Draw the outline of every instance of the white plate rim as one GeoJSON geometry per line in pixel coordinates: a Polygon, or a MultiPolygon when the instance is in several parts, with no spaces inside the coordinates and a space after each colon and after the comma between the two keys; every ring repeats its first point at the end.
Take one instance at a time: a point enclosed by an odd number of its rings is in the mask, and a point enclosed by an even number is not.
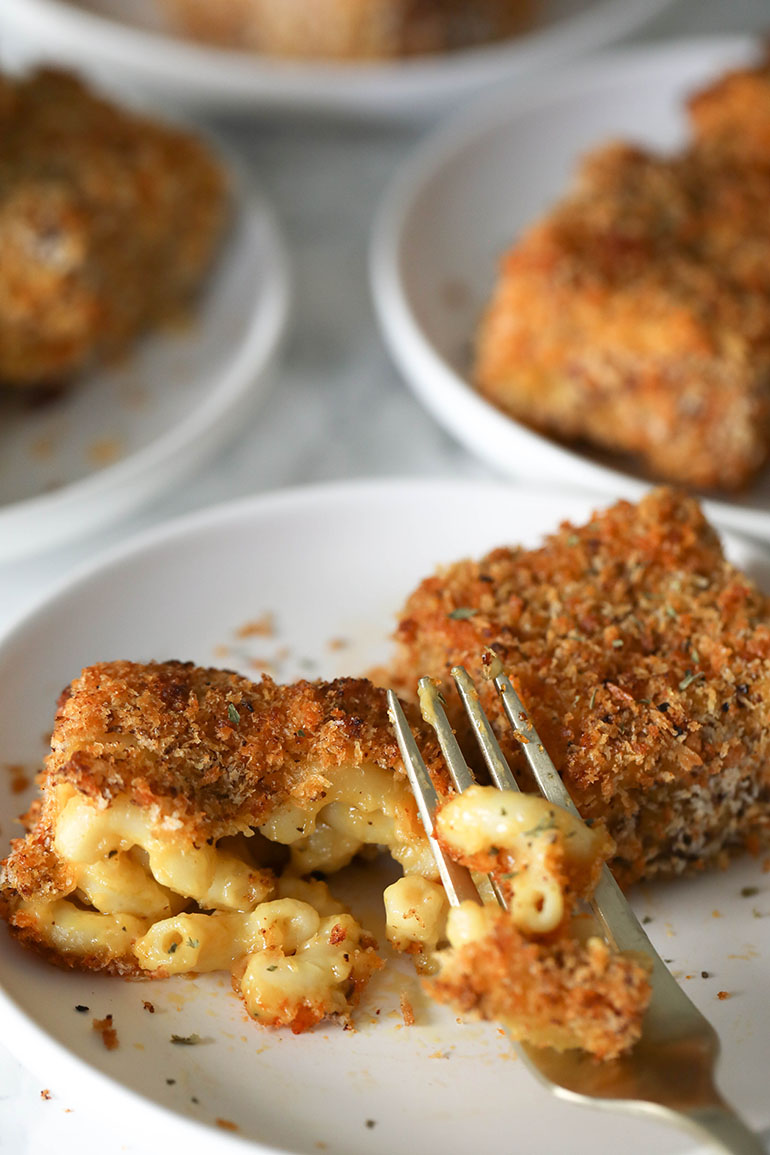
{"type": "Polygon", "coordinates": [[[441,57],[423,57],[396,63],[337,65],[331,63],[281,62],[235,51],[208,47],[123,24],[109,16],[53,0],[4,0],[6,21],[31,36],[39,36],[41,28],[48,29],[47,41],[84,57],[138,70],[146,77],[161,75],[181,88],[196,88],[213,102],[252,101],[274,107],[309,111],[362,114],[402,112],[415,116],[414,98],[418,96],[432,104],[488,85],[519,71],[530,74],[547,62],[553,63],[604,45],[646,23],[674,0],[594,0],[592,7],[539,30],[524,31],[509,42],[466,49],[441,57]]]}
{"type": "MultiPolygon", "coordinates": [[[[482,97],[439,128],[416,148],[389,184],[378,208],[371,236],[369,255],[370,286],[380,330],[391,357],[406,382],[428,411],[461,442],[468,445],[467,428],[478,428],[474,451],[516,482],[516,476],[499,460],[512,427],[518,442],[529,447],[531,453],[545,448],[552,459],[561,461],[565,470],[579,458],[580,487],[599,493],[637,498],[655,482],[647,482],[581,456],[521,424],[494,407],[446,362],[425,334],[412,313],[400,273],[401,241],[413,204],[420,191],[442,165],[480,133],[490,133],[510,119],[523,117],[529,112],[598,90],[637,71],[643,76],[653,68],[686,55],[699,60],[707,56],[729,61],[751,58],[761,48],[756,36],[701,36],[630,48],[616,48],[602,53],[590,64],[576,64],[560,73],[538,78],[523,94],[507,86],[482,97]]],[[[762,538],[770,537],[770,513],[738,505],[726,499],[708,497],[702,502],[710,517],[740,532],[762,538]]]]}
{"type": "Polygon", "coordinates": [[[188,475],[227,438],[239,413],[264,385],[264,381],[278,355],[288,325],[291,303],[291,274],[287,247],[272,206],[257,187],[230,166],[233,183],[234,212],[250,230],[259,229],[266,247],[265,264],[268,273],[236,355],[217,376],[217,389],[167,431],[127,456],[56,490],[0,506],[0,560],[14,559],[92,532],[105,522],[104,503],[112,497],[121,497],[120,508],[124,516],[188,475]],[[83,522],[74,533],[57,535],[53,525],[64,525],[78,513],[83,522]],[[88,505],[95,500],[102,505],[102,513],[88,514],[88,505]]]}
{"type": "MultiPolygon", "coordinates": [[[[274,491],[251,494],[218,502],[174,517],[134,533],[127,539],[100,551],[81,563],[42,594],[0,631],[0,651],[26,629],[38,615],[48,610],[63,596],[78,589],[100,575],[117,568],[126,561],[165,543],[264,511],[290,511],[294,506],[323,505],[335,500],[369,501],[370,495],[382,492],[394,497],[417,488],[443,495],[450,489],[461,491],[476,489],[481,497],[486,490],[511,491],[522,488],[558,497],[558,490],[544,486],[523,486],[504,480],[404,476],[400,477],[322,481],[289,486],[274,491]]],[[[607,494],[584,492],[580,496],[607,504],[607,494]]]]}

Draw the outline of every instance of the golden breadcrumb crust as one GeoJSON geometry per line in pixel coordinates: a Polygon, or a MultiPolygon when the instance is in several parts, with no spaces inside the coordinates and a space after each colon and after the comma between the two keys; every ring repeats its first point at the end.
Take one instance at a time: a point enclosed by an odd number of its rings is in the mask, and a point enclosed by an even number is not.
{"type": "Polygon", "coordinates": [[[633,1045],[641,1034],[642,1020],[650,995],[648,968],[630,957],[611,953],[604,942],[593,938],[584,945],[569,937],[538,941],[527,940],[501,911],[492,933],[452,951],[441,952],[442,965],[438,977],[425,983],[430,995],[439,1002],[448,1003],[459,1012],[508,1025],[516,1038],[539,1037],[545,1041],[551,1033],[562,1039],[566,1031],[584,1049],[601,1059],[612,1059],[633,1045]]]}
{"type": "Polygon", "coordinates": [[[227,199],[224,175],[207,148],[188,134],[128,112],[96,96],[75,78],[62,72],[43,71],[22,79],[0,78],[0,383],[17,386],[60,384],[97,361],[121,353],[146,327],[170,319],[186,306],[206,275],[223,232],[227,199]]]}
{"type": "Polygon", "coordinates": [[[515,417],[555,437],[622,454],[649,475],[694,486],[729,490],[743,487],[766,461],[770,442],[770,221],[770,153],[761,144],[770,137],[770,69],[735,74],[692,99],[691,110],[698,134],[693,145],[673,158],[614,143],[590,153],[580,165],[572,190],[547,216],[525,231],[503,259],[497,284],[477,336],[474,381],[488,398],[515,417]]]}
{"type": "Polygon", "coordinates": [[[678,872],[718,860],[724,852],[766,838],[770,824],[770,604],[754,583],[725,560],[717,537],[694,500],[669,489],[657,489],[635,505],[623,500],[579,527],[566,523],[538,549],[502,547],[477,560],[461,561],[424,580],[407,601],[398,626],[394,679],[403,694],[414,694],[417,677],[428,674],[441,682],[455,726],[464,729],[463,714],[448,675],[452,665],[463,664],[479,683],[481,701],[517,774],[527,779],[522,752],[503,716],[497,693],[483,675],[493,654],[514,680],[548,750],[585,820],[604,820],[618,847],[614,867],[625,883],[664,872],[678,872]]]}
{"type": "Polygon", "coordinates": [[[724,164],[734,159],[739,162],[758,162],[763,165],[770,163],[770,59],[758,67],[739,69],[730,72],[691,97],[688,103],[688,114],[698,145],[716,151],[724,164]]]}
{"type": "MultiPolygon", "coordinates": [[[[371,762],[403,778],[403,765],[387,716],[384,692],[362,679],[345,678],[329,683],[304,681],[280,686],[267,677],[256,683],[235,673],[176,661],[145,664],[117,661],[90,666],[64,691],[60,699],[45,770],[41,777],[42,805],[33,809],[27,838],[16,840],[5,864],[5,890],[30,895],[60,891],[64,868],[53,847],[56,785],[67,782],[79,792],[104,804],[123,795],[147,811],[157,807],[162,818],[180,822],[185,837],[198,844],[249,830],[265,822],[275,808],[290,800],[302,805],[324,797],[336,767],[371,762]]],[[[425,754],[447,791],[446,774],[438,764],[436,742],[425,736],[425,754]]],[[[413,811],[415,838],[423,837],[415,807],[413,811]]],[[[425,734],[414,711],[409,712],[415,728],[425,734]]]]}
{"type": "Polygon", "coordinates": [[[522,31],[531,18],[532,0],[341,0],[247,0],[219,0],[215,5],[206,0],[163,0],[173,27],[183,34],[208,43],[284,57],[354,60],[379,59],[445,52],[510,36],[522,31]]]}

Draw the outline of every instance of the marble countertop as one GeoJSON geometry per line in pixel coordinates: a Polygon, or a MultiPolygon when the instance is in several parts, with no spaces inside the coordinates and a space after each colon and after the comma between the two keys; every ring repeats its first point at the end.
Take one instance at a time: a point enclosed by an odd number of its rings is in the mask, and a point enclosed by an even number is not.
{"type": "MultiPolygon", "coordinates": [[[[0,631],[79,566],[135,532],[180,514],[232,498],[297,485],[376,476],[430,476],[484,478],[491,473],[439,429],[401,382],[380,341],[368,292],[367,243],[374,211],[389,180],[429,126],[320,122],[295,119],[272,122],[220,119],[215,127],[261,184],[277,210],[291,252],[296,290],[287,346],[268,397],[235,442],[195,478],[129,520],[68,547],[0,567],[0,631]]],[[[143,1140],[105,1141],[105,1125],[97,1109],[61,1099],[54,1084],[28,1074],[0,1044],[0,1153],[39,1155],[55,1146],[62,1155],[117,1151],[130,1155],[159,1155],[159,1149],[143,1140]]],[[[763,0],[682,0],[645,31],[643,38],[767,29],[767,7],[763,0]]]]}

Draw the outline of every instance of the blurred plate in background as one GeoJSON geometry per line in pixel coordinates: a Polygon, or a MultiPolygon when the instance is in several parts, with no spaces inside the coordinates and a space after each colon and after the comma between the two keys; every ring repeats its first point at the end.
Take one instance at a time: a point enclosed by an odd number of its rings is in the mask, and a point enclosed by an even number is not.
{"type": "Polygon", "coordinates": [[[0,7],[0,37],[11,40],[18,60],[48,60],[76,67],[101,79],[136,84],[185,106],[219,106],[293,110],[341,114],[413,117],[435,112],[495,82],[537,71],[621,38],[669,5],[673,0],[536,0],[536,13],[530,28],[519,37],[490,46],[400,62],[338,64],[279,60],[187,42],[167,35],[157,0],[2,0],[0,7]]]}

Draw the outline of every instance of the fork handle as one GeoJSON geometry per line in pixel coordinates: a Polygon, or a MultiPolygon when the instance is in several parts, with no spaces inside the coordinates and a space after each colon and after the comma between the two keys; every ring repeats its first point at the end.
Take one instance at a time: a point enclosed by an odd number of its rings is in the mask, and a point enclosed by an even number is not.
{"type": "Polygon", "coordinates": [[[732,1110],[725,1102],[687,1112],[688,1116],[696,1126],[698,1131],[710,1140],[712,1148],[726,1155],[767,1155],[767,1149],[763,1143],[732,1110]]]}

